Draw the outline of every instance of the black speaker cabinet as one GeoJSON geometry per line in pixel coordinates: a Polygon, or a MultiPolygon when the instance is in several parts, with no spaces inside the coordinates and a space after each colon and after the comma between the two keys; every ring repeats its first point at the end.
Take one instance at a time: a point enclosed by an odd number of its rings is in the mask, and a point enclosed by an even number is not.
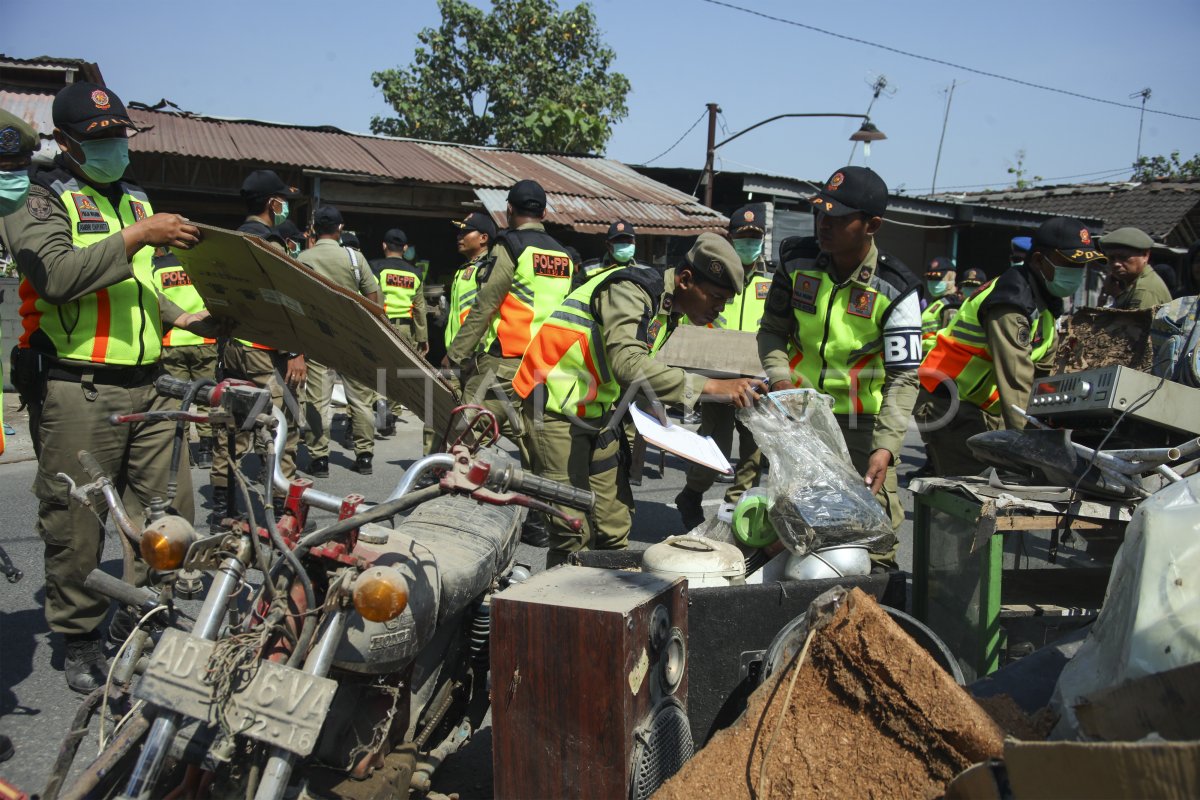
{"type": "Polygon", "coordinates": [[[647,798],[694,753],[687,715],[687,590],[684,580],[669,581],[646,573],[563,566],[542,573],[495,596],[492,607],[491,670],[494,785],[495,797],[505,800],[532,798],[580,798],[616,800],[647,798]]]}

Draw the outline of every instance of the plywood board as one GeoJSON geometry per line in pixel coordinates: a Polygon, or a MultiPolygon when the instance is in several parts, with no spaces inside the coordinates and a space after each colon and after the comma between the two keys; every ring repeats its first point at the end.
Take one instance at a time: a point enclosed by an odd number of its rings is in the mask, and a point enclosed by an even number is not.
{"type": "Polygon", "coordinates": [[[667,341],[655,355],[656,360],[672,366],[714,377],[760,377],[765,373],[759,359],[755,333],[680,324],[671,334],[667,341]]]}
{"type": "Polygon", "coordinates": [[[236,320],[235,336],[282,350],[296,352],[381,391],[388,399],[402,403],[441,432],[456,402],[453,392],[438,372],[400,338],[388,322],[381,308],[357,293],[338,286],[254,236],[200,224],[203,240],[191,250],[174,250],[212,314],[236,320]]]}

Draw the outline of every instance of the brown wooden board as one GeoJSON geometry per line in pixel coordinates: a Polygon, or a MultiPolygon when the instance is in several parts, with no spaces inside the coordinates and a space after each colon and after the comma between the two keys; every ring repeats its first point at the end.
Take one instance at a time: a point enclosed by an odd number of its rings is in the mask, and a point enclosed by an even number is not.
{"type": "Polygon", "coordinates": [[[765,372],[759,360],[755,333],[687,325],[680,325],[673,332],[654,357],[661,362],[712,377],[761,377],[765,372]]]}
{"type": "Polygon", "coordinates": [[[385,318],[382,308],[358,294],[338,286],[254,236],[199,224],[203,240],[191,250],[174,250],[212,314],[236,320],[235,336],[281,350],[304,353],[306,357],[380,390],[388,399],[402,403],[438,431],[442,431],[456,402],[452,390],[436,370],[402,340],[385,318]]]}

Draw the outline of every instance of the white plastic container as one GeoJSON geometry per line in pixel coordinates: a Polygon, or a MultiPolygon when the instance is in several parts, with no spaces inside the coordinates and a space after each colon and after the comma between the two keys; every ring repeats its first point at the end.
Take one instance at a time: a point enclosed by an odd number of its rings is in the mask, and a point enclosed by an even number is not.
{"type": "Polygon", "coordinates": [[[740,585],[745,583],[745,557],[737,545],[691,536],[673,536],[646,549],[642,561],[643,570],[668,578],[685,577],[692,588],[719,586],[740,585]]]}

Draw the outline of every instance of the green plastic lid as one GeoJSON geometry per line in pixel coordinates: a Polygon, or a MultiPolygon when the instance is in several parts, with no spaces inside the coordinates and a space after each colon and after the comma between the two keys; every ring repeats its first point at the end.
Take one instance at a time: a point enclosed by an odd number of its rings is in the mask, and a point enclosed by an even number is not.
{"type": "Polygon", "coordinates": [[[733,510],[732,527],[736,538],[747,546],[757,548],[765,547],[778,539],[777,534],[768,518],[769,500],[765,495],[746,495],[738,503],[733,510]]]}

